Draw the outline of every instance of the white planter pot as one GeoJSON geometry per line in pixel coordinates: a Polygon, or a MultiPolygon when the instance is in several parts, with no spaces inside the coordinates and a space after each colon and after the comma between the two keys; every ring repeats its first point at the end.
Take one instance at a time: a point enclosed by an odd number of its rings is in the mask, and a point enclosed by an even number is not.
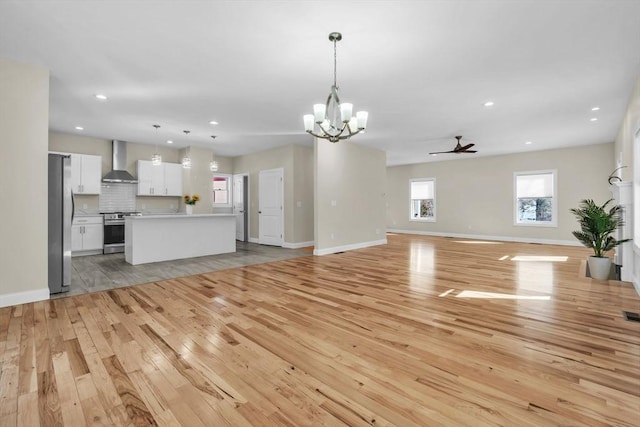
{"type": "Polygon", "coordinates": [[[590,256],[588,259],[588,265],[591,278],[598,280],[606,280],[609,278],[611,266],[611,259],[607,257],[601,257],[590,256]]]}
{"type": "Polygon", "coordinates": [[[185,205],[186,210],[185,210],[187,215],[189,215],[193,214],[193,205],[185,205]]]}

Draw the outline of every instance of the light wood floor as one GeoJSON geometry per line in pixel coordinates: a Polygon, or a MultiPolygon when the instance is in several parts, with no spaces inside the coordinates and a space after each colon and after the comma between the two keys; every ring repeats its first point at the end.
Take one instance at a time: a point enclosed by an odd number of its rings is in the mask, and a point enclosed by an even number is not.
{"type": "Polygon", "coordinates": [[[588,252],[584,248],[506,243],[486,243],[420,236],[390,235],[388,245],[320,257],[309,256],[0,309],[0,424],[34,426],[78,425],[289,426],[638,426],[640,422],[640,324],[623,320],[621,310],[640,311],[640,299],[629,283],[593,281],[578,274],[588,252]]]}

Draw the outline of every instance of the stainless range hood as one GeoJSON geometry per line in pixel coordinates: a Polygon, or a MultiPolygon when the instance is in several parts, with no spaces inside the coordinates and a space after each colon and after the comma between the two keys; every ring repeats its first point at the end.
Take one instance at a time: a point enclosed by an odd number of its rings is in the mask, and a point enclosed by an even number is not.
{"type": "Polygon", "coordinates": [[[126,155],[126,141],[113,140],[112,143],[113,157],[112,170],[103,177],[102,181],[109,183],[138,183],[137,179],[130,174],[126,169],[127,162],[126,155]]]}

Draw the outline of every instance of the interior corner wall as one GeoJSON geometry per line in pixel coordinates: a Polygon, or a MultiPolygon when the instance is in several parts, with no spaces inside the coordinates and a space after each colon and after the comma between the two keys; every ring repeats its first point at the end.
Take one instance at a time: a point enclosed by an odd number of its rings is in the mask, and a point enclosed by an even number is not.
{"type": "Polygon", "coordinates": [[[325,140],[317,140],[315,144],[315,201],[314,205],[315,215],[315,254],[323,254],[369,246],[386,242],[385,221],[386,156],[384,152],[349,142],[332,143],[325,140]]]}
{"type": "Polygon", "coordinates": [[[0,157],[2,164],[0,168],[0,195],[4,208],[0,213],[1,234],[0,245],[0,306],[48,298],[48,205],[47,201],[48,183],[49,71],[43,68],[6,59],[0,58],[0,157]]]}
{"type": "MultiPolygon", "coordinates": [[[[192,161],[192,167],[189,169],[183,169],[183,193],[191,195],[196,194],[200,195],[200,201],[195,204],[192,212],[200,214],[208,214],[213,212],[213,189],[212,185],[213,173],[210,169],[210,162],[212,159],[212,151],[208,149],[191,146],[188,150],[181,150],[179,154],[189,156],[192,161]]],[[[184,212],[186,208],[183,200],[180,201],[180,210],[184,212]]]]}
{"type": "Polygon", "coordinates": [[[497,156],[471,158],[389,167],[387,171],[388,193],[387,225],[390,230],[428,234],[461,236],[578,245],[571,232],[577,228],[577,222],[569,209],[577,206],[582,199],[589,198],[601,203],[612,197],[607,179],[614,167],[614,150],[613,143],[559,149],[497,156]],[[513,173],[518,172],[557,169],[558,209],[558,227],[514,226],[514,204],[513,173]],[[436,222],[410,221],[410,211],[409,179],[436,177],[436,222]]]}

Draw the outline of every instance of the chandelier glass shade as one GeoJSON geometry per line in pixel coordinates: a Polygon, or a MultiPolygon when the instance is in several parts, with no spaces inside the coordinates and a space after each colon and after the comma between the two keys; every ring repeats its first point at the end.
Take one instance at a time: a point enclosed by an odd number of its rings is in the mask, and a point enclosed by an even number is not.
{"type": "Polygon", "coordinates": [[[340,140],[347,139],[361,132],[366,128],[368,117],[367,111],[360,111],[353,115],[353,104],[349,103],[341,103],[338,94],[336,66],[337,61],[336,48],[337,41],[342,39],[341,33],[335,32],[329,33],[329,40],[333,42],[334,48],[334,81],[329,95],[325,104],[314,104],[313,109],[313,114],[307,114],[303,116],[305,131],[310,134],[318,138],[326,139],[334,143],[340,140]]]}
{"type": "MultiPolygon", "coordinates": [[[[190,158],[189,155],[189,149],[187,146],[187,150],[184,157],[182,158],[182,162],[181,162],[184,169],[189,169],[192,167],[192,163],[190,158]]],[[[184,130],[185,136],[187,136],[191,132],[188,130],[184,130]]]]}
{"type": "Polygon", "coordinates": [[[157,166],[161,165],[162,163],[162,158],[160,154],[158,154],[157,137],[158,129],[161,126],[156,124],[152,126],[156,129],[156,138],[155,153],[152,155],[151,159],[152,165],[157,166]]]}

